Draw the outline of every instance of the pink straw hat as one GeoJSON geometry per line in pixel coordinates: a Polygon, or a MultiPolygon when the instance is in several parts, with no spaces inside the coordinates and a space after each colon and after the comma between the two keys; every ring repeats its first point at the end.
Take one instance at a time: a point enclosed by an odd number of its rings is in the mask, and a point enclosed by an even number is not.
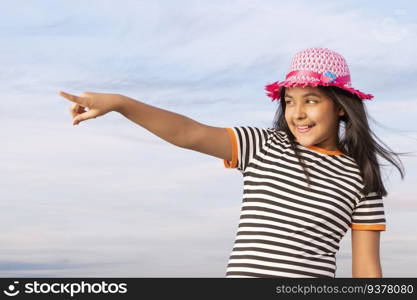
{"type": "Polygon", "coordinates": [[[373,95],[364,93],[351,87],[351,82],[349,69],[344,57],[336,52],[326,48],[310,48],[297,52],[294,56],[291,63],[289,71],[286,76],[285,81],[277,81],[271,84],[266,85],[264,89],[268,91],[267,96],[271,97],[272,101],[280,99],[280,92],[282,87],[303,86],[301,87],[310,86],[315,87],[319,85],[324,86],[336,86],[358,96],[361,99],[369,99],[373,98],[373,95]]]}

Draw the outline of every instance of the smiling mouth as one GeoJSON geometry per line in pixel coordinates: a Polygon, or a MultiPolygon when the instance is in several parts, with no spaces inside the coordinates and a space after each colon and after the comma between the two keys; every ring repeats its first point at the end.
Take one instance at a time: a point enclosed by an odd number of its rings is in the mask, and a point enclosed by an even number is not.
{"type": "Polygon", "coordinates": [[[301,128],[297,126],[296,127],[298,133],[306,133],[310,131],[311,131],[311,129],[316,125],[314,124],[315,125],[310,125],[307,127],[303,127],[301,128]]]}

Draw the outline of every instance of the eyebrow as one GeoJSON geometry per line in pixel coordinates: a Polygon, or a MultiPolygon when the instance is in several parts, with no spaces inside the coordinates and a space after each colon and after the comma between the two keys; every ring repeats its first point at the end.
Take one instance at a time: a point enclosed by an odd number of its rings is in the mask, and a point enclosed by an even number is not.
{"type": "MultiPolygon", "coordinates": [[[[313,92],[309,92],[311,93],[307,93],[302,96],[303,97],[311,96],[315,96],[319,98],[321,97],[321,96],[313,92]]],[[[286,94],[285,97],[288,98],[294,98],[290,95],[286,94]]]]}

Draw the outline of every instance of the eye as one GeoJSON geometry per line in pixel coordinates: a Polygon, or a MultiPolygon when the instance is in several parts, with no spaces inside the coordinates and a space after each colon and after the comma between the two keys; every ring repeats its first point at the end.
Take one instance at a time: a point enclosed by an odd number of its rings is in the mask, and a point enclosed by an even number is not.
{"type": "MultiPolygon", "coordinates": [[[[307,98],[306,102],[311,101],[316,103],[317,101],[318,100],[308,99],[307,98]]],[[[287,104],[292,101],[288,100],[284,102],[287,104]]]]}

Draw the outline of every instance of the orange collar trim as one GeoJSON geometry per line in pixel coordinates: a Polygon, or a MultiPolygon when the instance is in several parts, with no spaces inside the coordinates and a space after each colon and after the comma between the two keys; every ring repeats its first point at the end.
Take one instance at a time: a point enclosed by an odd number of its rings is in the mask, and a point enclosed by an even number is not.
{"type": "Polygon", "coordinates": [[[344,153],[338,150],[327,150],[323,148],[317,146],[311,145],[306,147],[308,148],[315,151],[325,154],[332,155],[340,155],[344,154],[344,153]]]}

